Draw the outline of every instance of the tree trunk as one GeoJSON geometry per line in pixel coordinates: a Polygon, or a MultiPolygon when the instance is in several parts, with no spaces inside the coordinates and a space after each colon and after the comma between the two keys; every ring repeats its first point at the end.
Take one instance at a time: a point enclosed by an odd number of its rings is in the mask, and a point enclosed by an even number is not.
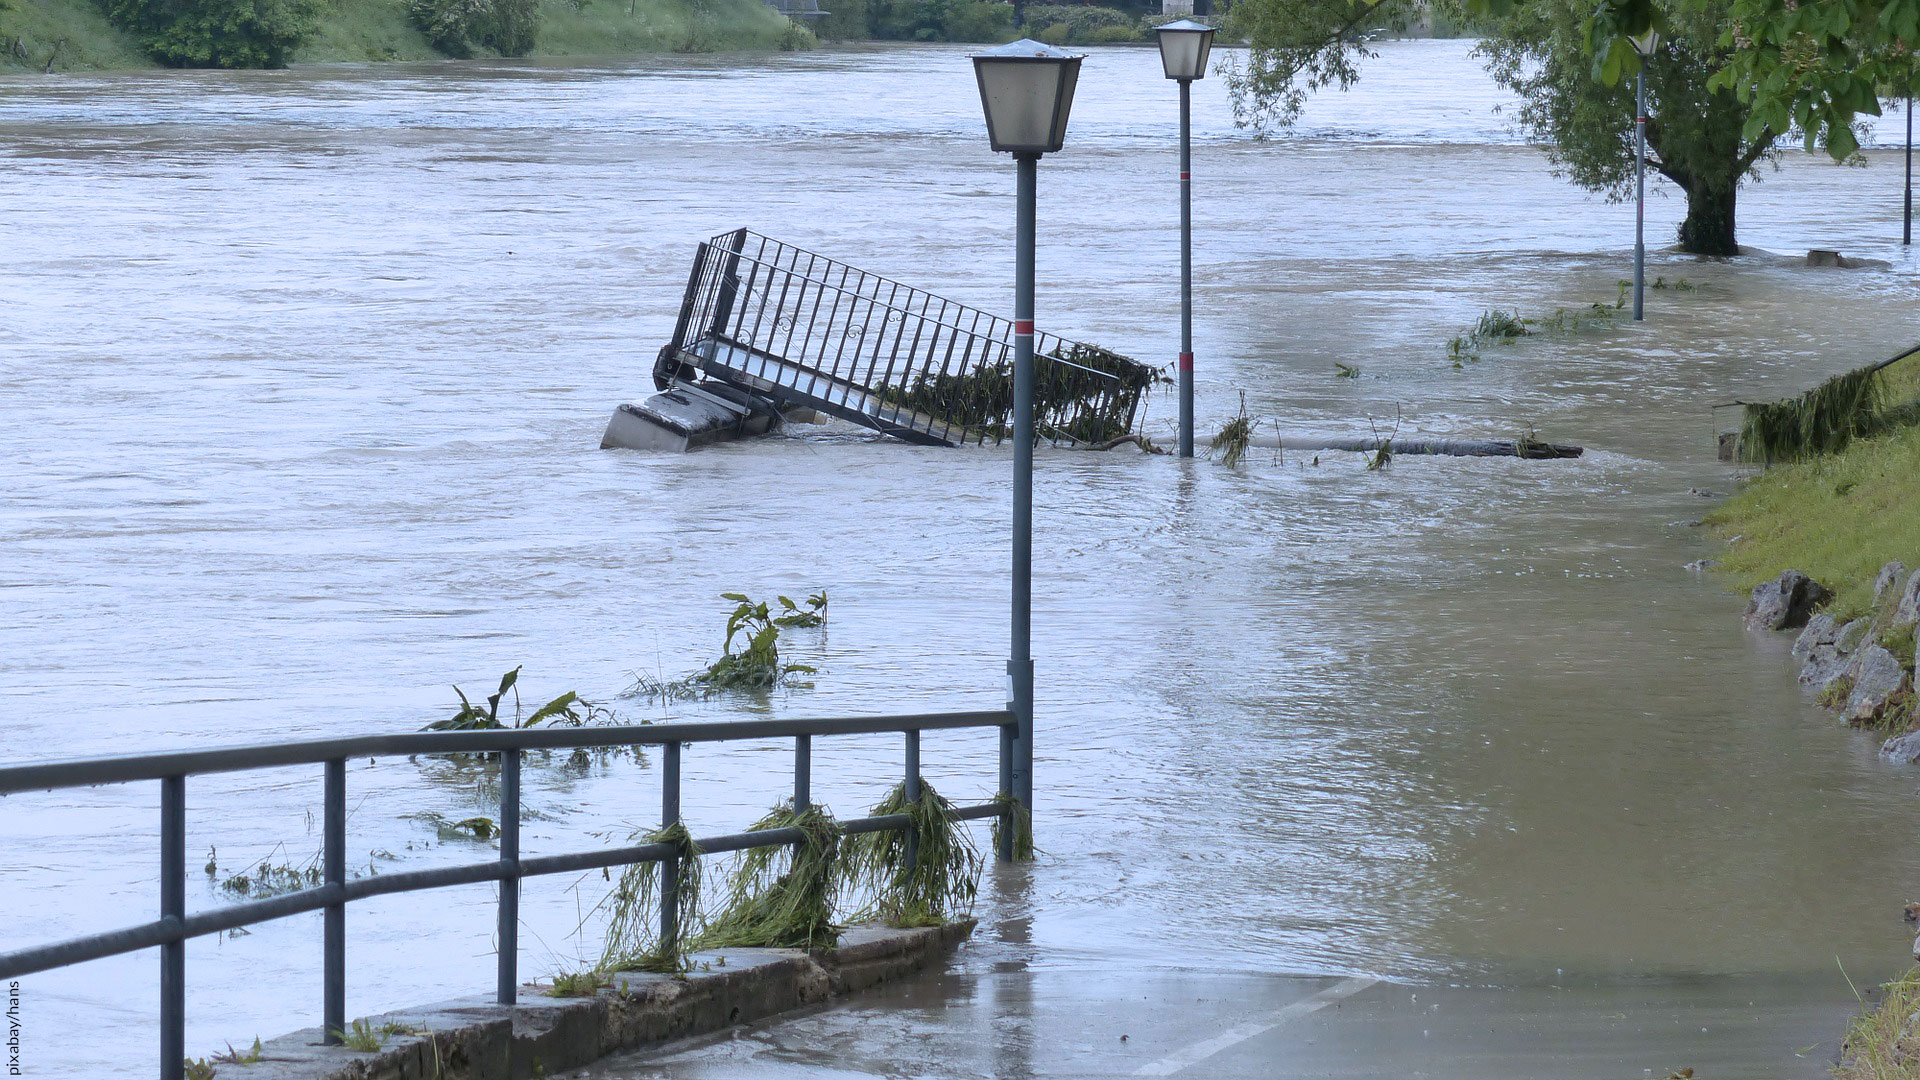
{"type": "Polygon", "coordinates": [[[1736,188],[1730,187],[1722,189],[1697,182],[1687,188],[1688,204],[1687,214],[1679,228],[1678,237],[1681,250],[1691,254],[1713,256],[1731,256],[1739,254],[1735,236],[1736,188]]]}

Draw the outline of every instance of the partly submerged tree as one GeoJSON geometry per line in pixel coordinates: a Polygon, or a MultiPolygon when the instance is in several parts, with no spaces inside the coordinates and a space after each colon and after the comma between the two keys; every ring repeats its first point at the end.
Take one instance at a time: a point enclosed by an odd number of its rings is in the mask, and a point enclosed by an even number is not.
{"type": "Polygon", "coordinates": [[[1309,94],[1331,85],[1345,91],[1359,78],[1357,63],[1372,54],[1366,46],[1370,30],[1383,27],[1403,30],[1416,0],[1240,0],[1229,7],[1224,28],[1227,35],[1249,43],[1244,60],[1222,52],[1221,69],[1228,87],[1236,122],[1263,135],[1295,123],[1309,94]]]}
{"type": "MultiPolygon", "coordinates": [[[[1749,124],[1750,107],[1729,90],[1717,88],[1715,77],[1730,61],[1730,46],[1722,44],[1727,0],[1687,0],[1685,5],[1662,17],[1662,43],[1645,65],[1650,118],[1647,128],[1648,170],[1664,176],[1685,191],[1689,205],[1677,237],[1684,252],[1718,256],[1737,255],[1735,225],[1737,189],[1774,150],[1780,130],[1767,123],[1749,124]]],[[[1631,198],[1635,189],[1634,80],[1623,64],[1606,71],[1607,49],[1590,50],[1592,5],[1578,0],[1530,0],[1513,8],[1479,48],[1496,80],[1522,97],[1517,120],[1530,138],[1544,145],[1557,170],[1577,184],[1617,200],[1631,198]]]]}
{"type": "MultiPolygon", "coordinates": [[[[1576,0],[1450,0],[1424,9],[1492,21],[1480,50],[1495,78],[1522,96],[1518,122],[1531,138],[1544,145],[1561,175],[1614,199],[1631,196],[1634,172],[1634,75],[1640,64],[1625,35],[1660,26],[1666,42],[1646,66],[1650,106],[1649,169],[1671,180],[1688,194],[1688,212],[1677,237],[1683,250],[1706,255],[1736,255],[1735,214],[1737,189],[1772,152],[1779,135],[1793,126],[1766,123],[1722,76],[1738,47],[1726,30],[1729,4],[1794,3],[1790,0],[1685,0],[1671,13],[1645,0],[1576,0]]],[[[1366,31],[1376,27],[1403,27],[1412,13],[1411,0],[1241,0],[1232,7],[1227,29],[1250,43],[1245,60],[1223,63],[1238,122],[1263,134],[1294,123],[1309,93],[1330,86],[1347,89],[1359,78],[1358,62],[1369,55],[1366,31]]]]}

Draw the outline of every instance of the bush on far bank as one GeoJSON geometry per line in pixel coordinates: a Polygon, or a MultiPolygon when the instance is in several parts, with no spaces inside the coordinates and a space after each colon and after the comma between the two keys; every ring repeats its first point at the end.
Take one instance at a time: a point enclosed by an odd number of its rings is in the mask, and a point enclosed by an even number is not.
{"type": "Polygon", "coordinates": [[[1153,26],[1178,16],[1140,15],[1119,8],[1078,5],[1029,5],[1024,9],[1025,25],[1015,28],[1012,4],[993,0],[821,0],[830,13],[811,27],[824,40],[862,39],[941,42],[1001,43],[1025,36],[1056,45],[1129,43],[1146,40],[1153,26]]]}

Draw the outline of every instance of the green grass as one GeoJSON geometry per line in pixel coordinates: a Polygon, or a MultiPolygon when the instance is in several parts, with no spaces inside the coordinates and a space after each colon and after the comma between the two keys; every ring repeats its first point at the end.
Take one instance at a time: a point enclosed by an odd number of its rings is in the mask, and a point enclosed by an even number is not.
{"type": "MultiPolygon", "coordinates": [[[[638,54],[812,48],[812,35],[757,0],[633,0],[631,14],[626,0],[542,0],[535,57],[609,57],[638,54]]],[[[94,0],[0,0],[0,72],[50,70],[55,71],[156,68],[133,37],[110,25],[94,0]]],[[[444,59],[409,20],[403,0],[330,0],[313,38],[293,53],[297,64],[444,59]]]]}
{"type": "Polygon", "coordinates": [[[788,32],[789,20],[759,0],[706,0],[699,15],[686,0],[635,0],[631,15],[626,0],[588,0],[577,8],[565,0],[542,3],[542,19],[534,54],[542,56],[609,56],[638,53],[727,51],[778,49],[788,32]]]}
{"type": "Polygon", "coordinates": [[[442,57],[409,20],[403,0],[331,0],[315,36],[295,53],[294,62],[299,64],[344,62],[430,60],[442,57]]]}
{"type": "Polygon", "coordinates": [[[1735,587],[1745,591],[1787,569],[1801,570],[1837,593],[1830,609],[1840,615],[1860,615],[1871,610],[1873,581],[1880,567],[1892,560],[1920,566],[1920,515],[1912,510],[1920,504],[1920,427],[1906,427],[1884,435],[1855,441],[1839,452],[1768,470],[1755,478],[1704,520],[1722,538],[1742,537],[1722,558],[1718,570],[1735,587]]]}
{"type": "Polygon", "coordinates": [[[1920,1077],[1920,1030],[1908,1021],[1920,1008],[1920,968],[1914,968],[1899,979],[1883,985],[1881,1005],[1857,1017],[1850,1023],[1844,1041],[1841,1060],[1830,1072],[1834,1080],[1915,1080],[1920,1077]]]}
{"type": "Polygon", "coordinates": [[[87,0],[0,0],[0,71],[43,70],[59,71],[125,68],[149,68],[157,66],[131,36],[110,25],[98,5],[87,0]]]}

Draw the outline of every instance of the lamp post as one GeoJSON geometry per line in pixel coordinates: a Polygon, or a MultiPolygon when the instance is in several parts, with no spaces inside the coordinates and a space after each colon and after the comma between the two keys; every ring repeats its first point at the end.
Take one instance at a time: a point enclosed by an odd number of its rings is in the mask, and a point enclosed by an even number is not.
{"type": "Polygon", "coordinates": [[[1636,78],[1636,243],[1635,247],[1633,321],[1643,321],[1644,265],[1644,211],[1646,126],[1648,122],[1645,85],[1645,67],[1661,43],[1657,29],[1650,27],[1647,31],[1630,39],[1642,61],[1636,78]]]}
{"type": "MultiPolygon", "coordinates": [[[[1014,744],[1003,758],[1013,764],[1008,793],[1029,813],[1032,806],[1033,766],[1033,665],[1031,657],[1031,574],[1034,420],[1033,299],[1037,160],[1062,148],[1082,57],[1027,38],[972,56],[992,150],[1013,154],[1017,168],[1017,218],[1015,280],[1014,448],[1011,629],[1008,708],[1017,721],[1014,744]]],[[[999,855],[1005,861],[1013,856],[1013,828],[1002,828],[999,855]]]]}
{"type": "Polygon", "coordinates": [[[1905,153],[1905,177],[1903,219],[1903,246],[1911,245],[1912,231],[1913,146],[1913,115],[1914,97],[1910,88],[1905,97],[1906,130],[1905,153]]]}
{"type": "Polygon", "coordinates": [[[1180,105],[1181,289],[1181,349],[1178,359],[1179,409],[1178,456],[1191,459],[1194,452],[1194,386],[1192,342],[1191,203],[1190,170],[1190,88],[1192,81],[1204,77],[1215,29],[1204,24],[1184,19],[1155,28],[1165,76],[1180,83],[1180,105]]]}

